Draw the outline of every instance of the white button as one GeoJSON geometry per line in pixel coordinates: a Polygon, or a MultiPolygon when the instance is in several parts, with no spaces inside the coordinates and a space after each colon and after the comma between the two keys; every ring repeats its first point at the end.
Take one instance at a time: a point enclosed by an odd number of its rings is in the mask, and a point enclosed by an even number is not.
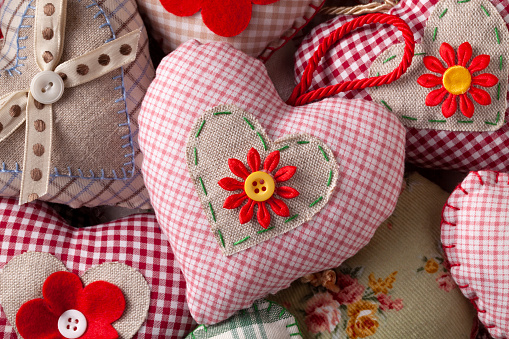
{"type": "Polygon", "coordinates": [[[61,335],[66,338],[72,339],[81,337],[85,332],[87,328],[87,322],[85,317],[80,311],[74,310],[67,310],[62,314],[58,320],[58,329],[61,335]]]}
{"type": "Polygon", "coordinates": [[[31,93],[35,100],[43,104],[52,104],[58,101],[62,96],[64,92],[64,83],[61,77],[57,73],[50,71],[42,71],[34,76],[31,83],[30,89],[31,93]]]}

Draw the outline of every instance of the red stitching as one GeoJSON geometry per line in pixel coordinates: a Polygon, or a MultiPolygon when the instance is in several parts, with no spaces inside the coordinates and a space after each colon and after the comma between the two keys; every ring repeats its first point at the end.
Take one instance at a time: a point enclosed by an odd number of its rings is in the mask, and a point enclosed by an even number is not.
{"type": "Polygon", "coordinates": [[[470,287],[469,286],[469,284],[465,284],[467,285],[460,285],[462,286],[458,285],[458,287],[462,289],[470,287]]]}
{"type": "Polygon", "coordinates": [[[462,188],[461,184],[457,187],[466,195],[470,194],[465,190],[462,188]]]}
{"type": "Polygon", "coordinates": [[[499,174],[500,173],[496,172],[496,176],[495,183],[498,183],[499,174]]]}
{"type": "Polygon", "coordinates": [[[447,245],[449,246],[443,245],[443,247],[449,249],[454,248],[457,246],[454,244],[452,245],[447,245]]]}
{"type": "Polygon", "coordinates": [[[442,223],[446,224],[450,226],[454,226],[453,227],[457,226],[457,224],[451,223],[443,219],[442,218],[442,223]]]}
{"type": "Polygon", "coordinates": [[[474,172],[474,173],[478,178],[480,182],[480,183],[483,187],[484,183],[483,181],[482,178],[478,172],[474,172]]]}
{"type": "Polygon", "coordinates": [[[486,313],[486,310],[481,310],[478,306],[476,302],[477,301],[479,300],[479,297],[474,297],[469,299],[476,309],[478,313],[486,313]]]}
{"type": "Polygon", "coordinates": [[[459,267],[462,265],[460,264],[451,264],[450,266],[451,268],[455,267],[459,267]]]}
{"type": "Polygon", "coordinates": [[[459,209],[460,211],[460,208],[453,206],[448,203],[446,203],[445,206],[458,211],[459,209]]]}

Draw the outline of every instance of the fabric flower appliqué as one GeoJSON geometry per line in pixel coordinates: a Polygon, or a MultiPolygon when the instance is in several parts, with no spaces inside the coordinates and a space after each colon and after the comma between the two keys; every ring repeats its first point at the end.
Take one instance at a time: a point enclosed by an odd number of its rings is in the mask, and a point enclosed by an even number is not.
{"type": "Polygon", "coordinates": [[[474,58],[468,67],[467,65],[472,56],[472,48],[469,42],[464,42],[458,47],[456,63],[456,54],[453,48],[447,43],[442,43],[439,51],[442,58],[447,63],[447,68],[445,68],[440,60],[433,56],[426,56],[423,60],[425,67],[430,71],[441,74],[441,77],[431,74],[424,74],[417,79],[418,84],[426,88],[432,88],[441,85],[441,88],[431,91],[427,96],[425,102],[427,106],[436,106],[442,103],[442,113],[444,117],[448,118],[454,115],[457,109],[457,97],[459,97],[459,105],[461,113],[468,118],[472,118],[474,111],[474,104],[467,95],[467,92],[478,104],[486,106],[491,104],[491,97],[486,91],[473,86],[491,87],[497,84],[499,80],[496,76],[488,73],[483,73],[475,76],[474,73],[484,70],[490,63],[490,55],[479,55],[474,58]]]}
{"type": "Polygon", "coordinates": [[[159,0],[167,11],[177,16],[183,17],[193,15],[201,10],[202,19],[204,24],[213,32],[219,36],[228,37],[236,36],[246,29],[251,19],[252,11],[252,5],[270,5],[280,0],[159,0]]]}
{"type": "Polygon", "coordinates": [[[45,281],[42,290],[43,298],[30,300],[21,306],[16,315],[16,325],[21,336],[26,339],[45,338],[70,338],[91,339],[95,338],[112,339],[118,338],[118,333],[111,324],[121,317],[125,308],[125,299],[121,290],[113,284],[103,281],[96,281],[84,287],[79,277],[73,273],[62,271],[51,274],[45,281]]]}
{"type": "Polygon", "coordinates": [[[270,206],[274,213],[282,217],[290,217],[289,209],[285,202],[275,197],[274,194],[286,199],[291,199],[296,197],[300,194],[296,189],[286,186],[276,186],[277,183],[284,182],[292,178],[297,169],[295,166],[285,166],[281,168],[273,175],[271,173],[275,170],[279,163],[280,159],[280,151],[275,151],[269,154],[264,162],[262,171],[260,170],[261,160],[259,153],[255,148],[251,148],[247,155],[247,162],[251,170],[251,173],[240,160],[232,158],[228,159],[228,165],[232,173],[245,180],[243,182],[227,177],[222,179],[217,183],[225,190],[230,191],[243,190],[243,192],[229,196],[225,201],[223,207],[227,209],[234,209],[240,207],[247,199],[247,203],[241,208],[239,215],[240,224],[245,224],[251,220],[254,214],[254,208],[258,205],[257,218],[260,225],[265,229],[269,227],[271,218],[266,204],[270,206]]]}

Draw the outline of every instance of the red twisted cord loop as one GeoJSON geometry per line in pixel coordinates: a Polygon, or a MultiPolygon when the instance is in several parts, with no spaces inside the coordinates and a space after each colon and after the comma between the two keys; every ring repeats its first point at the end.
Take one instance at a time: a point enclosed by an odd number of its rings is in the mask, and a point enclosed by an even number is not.
{"type": "Polygon", "coordinates": [[[293,106],[299,106],[343,92],[353,90],[363,89],[368,87],[379,86],[390,83],[400,78],[406,71],[411,64],[414,54],[415,43],[412,31],[409,27],[403,20],[396,16],[378,13],[376,14],[370,14],[360,17],[348,22],[336,30],[326,38],[322,42],[309,61],[307,66],[303,74],[301,81],[295,88],[287,103],[293,106]],[[389,74],[365,79],[359,79],[325,87],[305,93],[310,87],[313,77],[313,73],[316,69],[319,62],[332,46],[348,33],[362,26],[372,24],[372,23],[387,24],[394,26],[403,34],[405,45],[403,59],[397,68],[389,74]]]}

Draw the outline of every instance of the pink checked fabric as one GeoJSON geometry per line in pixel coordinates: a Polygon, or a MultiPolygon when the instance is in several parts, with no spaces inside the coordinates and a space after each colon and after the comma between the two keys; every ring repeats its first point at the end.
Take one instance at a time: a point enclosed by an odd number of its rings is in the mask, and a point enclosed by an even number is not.
{"type": "Polygon", "coordinates": [[[508,290],[509,282],[509,237],[507,231],[507,220],[509,220],[509,174],[489,171],[471,172],[451,195],[446,204],[443,211],[441,236],[444,249],[451,265],[451,274],[463,293],[476,306],[480,320],[495,339],[507,338],[509,334],[509,294],[508,290]]]}
{"type": "Polygon", "coordinates": [[[192,315],[198,323],[213,324],[225,319],[236,311],[250,306],[254,300],[289,286],[292,281],[306,274],[331,267],[342,262],[367,244],[376,229],[393,211],[401,186],[404,152],[404,129],[395,117],[377,105],[361,100],[328,99],[302,107],[289,107],[281,100],[272,84],[262,63],[224,43],[201,44],[191,40],[165,58],[158,69],[156,78],[149,89],[140,114],[140,144],[144,153],[143,174],[161,227],[168,236],[187,282],[187,297],[192,315]],[[272,140],[293,133],[308,133],[325,142],[331,149],[339,165],[339,176],[336,190],[328,203],[312,220],[289,232],[229,257],[223,256],[210,228],[189,174],[186,159],[186,144],[191,128],[206,110],[223,103],[232,104],[252,114],[262,125],[272,140]]]}
{"type": "MultiPolygon", "coordinates": [[[[2,228],[0,232],[0,265],[1,269],[14,257],[28,251],[50,253],[62,261],[69,271],[81,275],[90,268],[106,262],[122,262],[139,271],[147,281],[151,289],[151,301],[147,320],[134,338],[182,338],[196,325],[192,319],[185,301],[185,282],[166,238],[161,232],[154,215],[146,214],[132,216],[105,224],[88,228],[77,229],[68,225],[52,209],[41,201],[18,207],[16,199],[1,198],[0,203],[0,224],[2,228]]],[[[5,338],[17,338],[13,328],[8,322],[2,309],[0,316],[0,337],[5,338]]]]}
{"type": "MultiPolygon", "coordinates": [[[[495,132],[459,132],[428,130],[408,129],[406,149],[407,159],[411,162],[422,167],[463,170],[474,170],[487,169],[503,171],[509,171],[509,127],[507,124],[495,132]]],[[[347,80],[368,77],[368,70],[371,64],[380,53],[394,44],[402,42],[400,35],[395,28],[372,25],[356,31],[346,37],[329,51],[315,73],[311,89],[315,89],[347,80]]],[[[413,31],[417,44],[422,38],[425,25],[438,0],[402,0],[388,13],[398,16],[407,22],[413,31]]],[[[296,62],[295,67],[296,79],[299,81],[310,57],[322,39],[351,19],[353,17],[343,15],[335,18],[315,28],[303,42],[296,54],[296,62]]],[[[509,23],[509,0],[490,0],[507,23],[509,23]]],[[[367,91],[363,90],[339,94],[338,97],[371,99],[367,91]]]]}

